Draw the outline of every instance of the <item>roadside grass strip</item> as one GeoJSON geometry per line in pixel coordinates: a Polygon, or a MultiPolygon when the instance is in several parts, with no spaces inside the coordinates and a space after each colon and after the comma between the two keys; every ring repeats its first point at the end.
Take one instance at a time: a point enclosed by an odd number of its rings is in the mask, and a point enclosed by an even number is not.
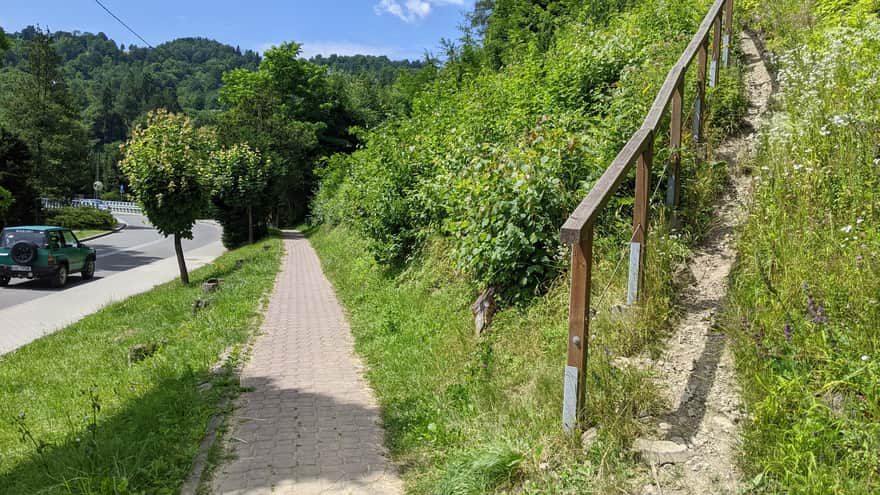
{"type": "Polygon", "coordinates": [[[211,264],[193,272],[191,285],[183,288],[177,280],[108,307],[60,331],[0,357],[0,494],[62,493],[93,494],[126,493],[176,494],[186,477],[208,423],[222,397],[237,394],[238,386],[229,371],[239,357],[240,350],[261,322],[260,307],[273,286],[282,250],[281,240],[274,238],[226,253],[211,264]],[[210,278],[223,278],[220,290],[203,295],[201,284],[210,278]],[[224,350],[231,353],[223,372],[215,367],[224,350]],[[207,301],[207,305],[193,306],[198,299],[207,301]]]}
{"type": "Polygon", "coordinates": [[[110,230],[104,230],[90,229],[88,230],[77,230],[73,231],[77,239],[82,240],[98,235],[110,232],[110,230]]]}

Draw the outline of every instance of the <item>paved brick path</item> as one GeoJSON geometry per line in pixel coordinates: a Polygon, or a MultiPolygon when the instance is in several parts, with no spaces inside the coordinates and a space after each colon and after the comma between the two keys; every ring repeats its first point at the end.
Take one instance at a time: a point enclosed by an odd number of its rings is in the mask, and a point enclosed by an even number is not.
{"type": "Polygon", "coordinates": [[[350,330],[330,284],[322,272],[318,257],[307,241],[299,233],[286,233],[284,242],[287,252],[258,338],[249,361],[242,373],[242,385],[246,388],[231,419],[225,442],[235,458],[216,468],[212,484],[214,494],[395,494],[403,492],[395,470],[384,456],[383,431],[379,423],[379,411],[372,393],[362,375],[362,364],[354,354],[350,330]]]}

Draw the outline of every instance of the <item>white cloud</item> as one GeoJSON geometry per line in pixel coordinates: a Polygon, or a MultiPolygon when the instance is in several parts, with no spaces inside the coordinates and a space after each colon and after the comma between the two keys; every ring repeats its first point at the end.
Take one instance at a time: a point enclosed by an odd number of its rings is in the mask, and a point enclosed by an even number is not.
{"type": "Polygon", "coordinates": [[[431,12],[434,6],[456,5],[460,6],[464,5],[465,0],[380,0],[374,7],[375,14],[380,15],[384,13],[389,13],[396,16],[405,22],[410,23],[414,23],[427,17],[431,12]]]}

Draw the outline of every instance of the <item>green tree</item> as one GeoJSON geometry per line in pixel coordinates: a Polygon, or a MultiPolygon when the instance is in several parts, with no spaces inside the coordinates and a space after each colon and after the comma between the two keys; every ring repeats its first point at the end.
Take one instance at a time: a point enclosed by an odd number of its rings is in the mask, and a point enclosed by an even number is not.
{"type": "Polygon", "coordinates": [[[27,63],[23,70],[6,71],[0,79],[0,124],[16,133],[30,148],[34,163],[36,183],[42,193],[68,198],[77,193],[89,190],[92,179],[88,162],[90,144],[86,130],[74,105],[62,72],[60,57],[53,46],[49,33],[37,30],[28,44],[26,53],[27,63]]]}
{"type": "Polygon", "coordinates": [[[207,168],[207,161],[212,145],[212,139],[195,129],[190,118],[161,109],[148,114],[146,126],[134,129],[131,138],[125,146],[125,155],[120,165],[127,178],[132,191],[152,224],[165,236],[173,235],[181,282],[188,285],[189,281],[181,244],[182,239],[192,239],[192,229],[199,215],[204,212],[208,197],[208,187],[204,184],[203,173],[207,168]]]}
{"type": "Polygon", "coordinates": [[[254,241],[254,208],[265,203],[265,199],[273,173],[271,160],[263,159],[258,151],[252,149],[246,144],[237,144],[227,149],[222,149],[213,154],[209,176],[212,184],[211,192],[215,205],[220,204],[230,208],[243,208],[247,210],[248,224],[248,241],[251,245],[254,241]]]}
{"type": "Polygon", "coordinates": [[[0,186],[0,227],[6,226],[6,214],[13,204],[14,204],[15,200],[10,192],[6,189],[0,186]]]}
{"type": "Polygon", "coordinates": [[[0,29],[0,53],[2,53],[6,50],[8,50],[10,46],[7,38],[4,31],[1,26],[0,29]]]}
{"type": "Polygon", "coordinates": [[[40,198],[34,183],[33,164],[28,146],[20,139],[0,126],[0,186],[14,194],[15,202],[8,206],[5,215],[5,221],[9,224],[30,224],[37,223],[40,212],[40,198]]]}

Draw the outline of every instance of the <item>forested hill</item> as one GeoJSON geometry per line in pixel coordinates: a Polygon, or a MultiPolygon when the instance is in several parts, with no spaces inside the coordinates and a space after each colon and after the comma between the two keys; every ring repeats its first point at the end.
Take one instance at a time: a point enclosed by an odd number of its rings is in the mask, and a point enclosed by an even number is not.
{"type": "MultiPolygon", "coordinates": [[[[100,143],[111,143],[125,139],[132,124],[139,116],[152,109],[163,107],[173,111],[182,111],[199,119],[204,112],[220,109],[217,94],[222,82],[222,73],[238,68],[256,69],[260,60],[259,55],[251,50],[246,51],[204,38],[182,38],[150,48],[119,45],[102,33],[65,32],[59,31],[51,34],[55,50],[61,58],[62,72],[75,107],[82,110],[90,130],[90,137],[100,143]]],[[[12,48],[6,53],[4,67],[22,69],[26,68],[28,44],[39,34],[37,28],[29,27],[11,35],[12,48]]]]}
{"type": "Polygon", "coordinates": [[[383,84],[388,85],[393,84],[401,70],[414,71],[422,68],[425,64],[421,61],[399,60],[391,60],[386,56],[364,55],[341,55],[333,54],[325,57],[319,54],[310,58],[309,62],[317,65],[326,66],[332,72],[344,73],[357,76],[364,75],[370,75],[383,84]]]}

